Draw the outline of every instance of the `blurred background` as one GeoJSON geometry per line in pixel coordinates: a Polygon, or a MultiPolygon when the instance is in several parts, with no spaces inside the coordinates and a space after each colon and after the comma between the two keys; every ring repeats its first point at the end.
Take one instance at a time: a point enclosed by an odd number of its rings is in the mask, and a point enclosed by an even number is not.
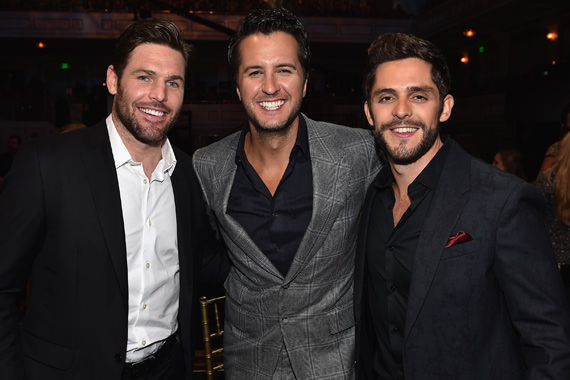
{"type": "Polygon", "coordinates": [[[368,45],[381,33],[390,32],[412,33],[432,41],[444,51],[452,72],[452,93],[456,100],[451,119],[444,124],[444,132],[451,135],[472,154],[491,163],[495,152],[504,147],[513,147],[522,152],[525,172],[529,181],[535,178],[547,147],[559,138],[560,114],[564,105],[570,103],[570,0],[275,0],[231,1],[195,0],[136,1],[86,0],[1,0],[0,7],[0,153],[7,151],[10,136],[17,135],[26,140],[59,132],[65,124],[76,123],[93,124],[109,115],[112,99],[105,88],[105,77],[115,40],[123,29],[135,19],[150,16],[174,21],[194,48],[194,55],[189,67],[183,112],[170,137],[174,143],[189,153],[241,128],[246,116],[235,94],[235,86],[229,73],[226,56],[227,42],[243,16],[255,8],[285,7],[297,15],[308,30],[313,57],[308,93],[302,109],[309,117],[361,128],[369,128],[364,115],[361,83],[368,45]]]}

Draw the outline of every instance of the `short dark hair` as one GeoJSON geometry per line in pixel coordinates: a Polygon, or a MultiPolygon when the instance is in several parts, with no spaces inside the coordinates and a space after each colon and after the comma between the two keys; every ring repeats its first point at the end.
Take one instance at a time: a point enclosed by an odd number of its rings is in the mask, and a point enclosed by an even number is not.
{"type": "Polygon", "coordinates": [[[423,60],[431,65],[431,78],[436,85],[440,94],[440,113],[443,108],[443,99],[449,94],[451,78],[450,72],[447,64],[445,58],[439,48],[429,41],[411,35],[399,33],[390,33],[381,35],[371,44],[368,50],[368,66],[363,83],[363,91],[367,100],[371,101],[371,92],[375,81],[377,68],[383,63],[410,58],[417,58],[423,60]]]}
{"type": "Polygon", "coordinates": [[[307,32],[301,22],[290,12],[282,7],[277,9],[259,9],[251,11],[248,15],[241,20],[238,30],[230,39],[228,47],[228,60],[233,77],[237,84],[238,72],[241,59],[239,48],[242,41],[247,37],[251,35],[260,33],[265,35],[269,35],[275,32],[284,32],[289,34],[294,37],[298,45],[298,57],[302,67],[304,76],[307,77],[310,70],[310,51],[307,32]]]}
{"type": "Polygon", "coordinates": [[[112,62],[115,72],[120,80],[125,68],[129,62],[132,52],[140,45],[148,43],[161,45],[169,47],[181,53],[186,67],[192,48],[189,44],[185,42],[180,31],[176,25],[172,22],[153,18],[144,18],[131,23],[121,34],[114,48],[112,62]]]}

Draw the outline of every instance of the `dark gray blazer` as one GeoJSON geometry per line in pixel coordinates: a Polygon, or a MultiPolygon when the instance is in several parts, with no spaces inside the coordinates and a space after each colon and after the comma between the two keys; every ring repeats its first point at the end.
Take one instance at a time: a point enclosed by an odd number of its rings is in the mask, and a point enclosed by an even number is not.
{"type": "Polygon", "coordinates": [[[303,116],[307,124],[313,179],[313,210],[312,219],[287,275],[283,277],[247,234],[239,223],[226,213],[228,201],[236,170],[235,156],[239,137],[239,132],[196,152],[194,156],[194,165],[208,204],[229,250],[233,265],[225,285],[227,293],[224,347],[226,377],[230,379],[266,379],[271,377],[276,367],[281,349],[285,345],[296,377],[300,379],[349,379],[354,377],[354,317],[352,311],[352,287],[357,223],[367,187],[380,168],[371,132],[314,121],[303,116]]]}
{"type": "MultiPolygon", "coordinates": [[[[127,340],[128,288],[125,237],[117,176],[105,121],[93,127],[25,144],[18,153],[14,165],[5,180],[0,200],[0,379],[25,379],[34,379],[121,379],[127,340]],[[18,299],[25,289],[31,273],[31,300],[20,330],[18,324],[18,299]]],[[[193,254],[206,234],[199,230],[202,211],[201,192],[192,169],[191,158],[176,149],[177,165],[171,177],[176,206],[180,271],[180,288],[179,329],[190,377],[192,368],[192,304],[197,255],[193,254]]]]}
{"type": "MultiPolygon", "coordinates": [[[[550,242],[543,221],[544,200],[536,189],[516,177],[501,171],[470,156],[451,139],[451,146],[420,236],[412,273],[405,325],[403,359],[405,380],[475,380],[570,379],[570,316],[550,242]],[[468,233],[474,240],[446,248],[447,240],[461,231],[468,233]]],[[[366,294],[364,244],[367,235],[371,195],[369,191],[360,224],[355,276],[355,316],[358,322],[357,343],[360,379],[371,371],[371,354],[374,350],[366,294]]]]}

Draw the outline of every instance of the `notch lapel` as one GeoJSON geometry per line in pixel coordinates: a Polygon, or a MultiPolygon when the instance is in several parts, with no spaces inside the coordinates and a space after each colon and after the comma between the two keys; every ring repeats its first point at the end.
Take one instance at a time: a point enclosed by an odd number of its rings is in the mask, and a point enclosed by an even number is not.
{"type": "Polygon", "coordinates": [[[468,199],[465,194],[469,188],[469,179],[470,157],[452,140],[450,149],[434,194],[431,205],[421,231],[415,256],[409,295],[404,336],[406,340],[417,319],[430,288],[447,242],[450,237],[468,199]]]}
{"type": "Polygon", "coordinates": [[[126,258],[126,248],[122,210],[117,175],[105,122],[101,122],[95,126],[86,134],[85,147],[82,151],[82,156],[91,192],[96,208],[101,230],[104,237],[113,266],[120,291],[124,301],[124,307],[128,308],[128,278],[126,258]]]}
{"type": "Polygon", "coordinates": [[[309,140],[313,182],[313,207],[311,220],[292,263],[291,267],[286,277],[286,282],[290,282],[300,273],[307,263],[316,253],[327,237],[347,197],[350,169],[349,164],[344,161],[344,152],[335,146],[335,142],[327,131],[315,126],[315,122],[305,117],[309,140]]]}

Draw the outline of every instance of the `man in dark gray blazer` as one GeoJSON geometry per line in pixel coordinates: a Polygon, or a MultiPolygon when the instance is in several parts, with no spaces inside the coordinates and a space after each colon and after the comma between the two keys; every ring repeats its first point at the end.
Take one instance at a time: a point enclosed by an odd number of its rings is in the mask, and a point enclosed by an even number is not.
{"type": "Polygon", "coordinates": [[[229,59],[234,71],[238,94],[250,118],[241,131],[196,152],[194,156],[194,165],[208,204],[229,250],[233,265],[225,285],[227,293],[224,344],[226,379],[354,379],[354,319],[352,311],[352,284],[357,222],[366,189],[380,167],[371,131],[314,121],[299,113],[306,88],[310,62],[307,35],[301,23],[286,10],[253,11],[245,18],[229,46],[229,59]]]}
{"type": "Polygon", "coordinates": [[[199,273],[198,254],[211,231],[203,221],[203,202],[190,157],[170,145],[166,135],[175,122],[182,106],[186,65],[189,49],[175,24],[154,19],[144,19],[130,25],[118,39],[112,64],[107,70],[107,88],[115,95],[112,113],[107,119],[92,127],[29,143],[18,152],[14,165],[4,181],[0,202],[0,378],[13,380],[144,379],[190,379],[192,375],[192,316],[193,284],[199,273]],[[29,304],[20,328],[17,303],[31,277],[29,304]]]}
{"type": "Polygon", "coordinates": [[[369,48],[369,70],[365,78],[365,111],[370,124],[374,126],[378,143],[387,156],[390,165],[383,168],[368,191],[359,230],[355,277],[355,313],[358,324],[357,341],[359,379],[433,380],[570,379],[570,320],[568,306],[543,221],[544,199],[531,185],[470,156],[449,137],[440,137],[439,124],[450,117],[454,101],[449,93],[450,77],[446,62],[440,51],[428,41],[404,34],[387,34],[379,37],[369,48]]]}

